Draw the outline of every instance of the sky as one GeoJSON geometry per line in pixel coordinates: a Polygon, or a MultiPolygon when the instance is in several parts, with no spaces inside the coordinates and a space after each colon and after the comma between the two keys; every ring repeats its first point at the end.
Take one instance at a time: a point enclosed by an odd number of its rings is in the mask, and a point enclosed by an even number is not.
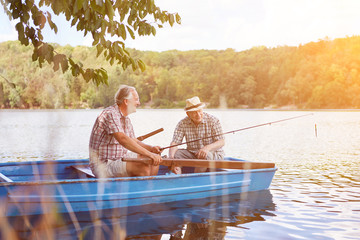
{"type": "MultiPolygon", "coordinates": [[[[138,37],[134,40],[126,40],[126,46],[140,50],[163,51],[176,49],[182,51],[203,49],[214,50],[220,50],[231,48],[237,51],[241,51],[260,46],[272,47],[285,46],[296,46],[310,42],[315,42],[321,39],[327,39],[343,38],[349,36],[360,35],[360,0],[155,0],[155,4],[163,10],[173,13],[179,13],[182,19],[181,25],[175,24],[173,28],[167,24],[162,28],[157,30],[156,36],[138,37]]],[[[43,34],[46,41],[59,43],[61,45],[69,44],[73,46],[82,45],[91,46],[91,35],[85,37],[67,22],[64,17],[55,17],[54,21],[60,29],[57,35],[50,32],[48,28],[43,34]]],[[[4,11],[0,8],[0,42],[11,40],[17,40],[17,33],[15,29],[16,22],[10,22],[4,11]]]]}

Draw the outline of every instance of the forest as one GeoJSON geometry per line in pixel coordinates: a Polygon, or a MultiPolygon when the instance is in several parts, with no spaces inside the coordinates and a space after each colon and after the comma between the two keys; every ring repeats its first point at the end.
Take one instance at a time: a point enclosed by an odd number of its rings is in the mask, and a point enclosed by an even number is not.
{"type": "Polygon", "coordinates": [[[96,47],[54,45],[55,51],[70,56],[88,67],[103,67],[109,75],[108,84],[97,85],[92,82],[87,82],[81,77],[73,77],[70,70],[64,73],[60,70],[54,71],[53,66],[45,63],[40,69],[38,62],[32,62],[32,48],[23,46],[17,41],[0,42],[0,108],[41,109],[58,109],[103,108],[114,103],[114,95],[120,84],[128,84],[137,88],[143,108],[182,108],[185,104],[185,99],[196,95],[211,108],[300,109],[360,109],[360,35],[332,40],[323,39],[294,47],[282,46],[271,48],[260,46],[244,51],[236,51],[232,49],[220,50],[204,50],[182,51],[174,50],[161,52],[128,50],[134,58],[142,60],[147,66],[144,72],[130,68],[124,69],[118,64],[109,65],[103,56],[96,57],[96,47]]]}

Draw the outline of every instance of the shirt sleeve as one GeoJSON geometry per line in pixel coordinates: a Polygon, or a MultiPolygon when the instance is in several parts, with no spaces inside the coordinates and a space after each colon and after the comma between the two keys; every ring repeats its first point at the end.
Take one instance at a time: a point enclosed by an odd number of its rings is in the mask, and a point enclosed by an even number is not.
{"type": "Polygon", "coordinates": [[[214,119],[214,122],[212,130],[212,134],[214,137],[213,136],[214,141],[217,141],[221,139],[224,139],[224,137],[221,125],[219,120],[218,119],[214,119]]]}
{"type": "Polygon", "coordinates": [[[116,114],[112,111],[108,111],[104,118],[105,124],[107,127],[107,132],[108,134],[112,134],[116,132],[124,132],[124,129],[122,128],[119,115],[116,114]]]}
{"type": "Polygon", "coordinates": [[[172,141],[173,142],[176,144],[178,144],[182,143],[182,141],[184,137],[184,128],[181,120],[177,125],[174,131],[174,133],[172,141]]]}

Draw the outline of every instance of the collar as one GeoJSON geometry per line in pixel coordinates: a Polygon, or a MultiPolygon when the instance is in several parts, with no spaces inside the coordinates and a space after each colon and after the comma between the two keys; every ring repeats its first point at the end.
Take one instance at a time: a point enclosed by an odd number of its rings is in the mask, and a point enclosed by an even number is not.
{"type": "Polygon", "coordinates": [[[190,118],[191,117],[186,116],[187,121],[192,124],[196,126],[198,126],[205,123],[205,119],[207,118],[207,113],[206,115],[205,111],[202,119],[199,123],[199,124],[196,125],[190,118]]]}
{"type": "Polygon", "coordinates": [[[117,108],[117,110],[119,113],[121,117],[122,118],[127,119],[128,117],[129,116],[124,116],[119,107],[117,104],[115,104],[113,105],[116,110],[117,108]]]}

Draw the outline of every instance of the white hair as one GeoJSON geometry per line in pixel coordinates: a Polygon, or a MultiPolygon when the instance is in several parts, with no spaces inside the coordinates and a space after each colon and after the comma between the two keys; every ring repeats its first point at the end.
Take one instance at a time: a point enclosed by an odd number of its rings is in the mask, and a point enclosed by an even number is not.
{"type": "Polygon", "coordinates": [[[118,90],[114,97],[115,103],[119,105],[120,104],[126,99],[130,99],[132,96],[132,91],[136,91],[137,90],[133,87],[126,85],[121,85],[118,90]]]}

